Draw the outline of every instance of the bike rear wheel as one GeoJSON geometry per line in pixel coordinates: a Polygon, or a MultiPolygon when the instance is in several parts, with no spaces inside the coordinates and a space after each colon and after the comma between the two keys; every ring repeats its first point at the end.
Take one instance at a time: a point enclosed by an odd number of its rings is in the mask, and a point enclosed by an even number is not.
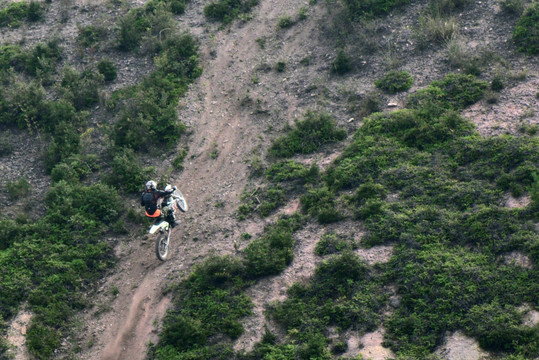
{"type": "Polygon", "coordinates": [[[169,241],[170,231],[167,231],[169,232],[159,235],[157,239],[156,238],[155,249],[157,258],[162,261],[166,261],[169,254],[169,241]]]}

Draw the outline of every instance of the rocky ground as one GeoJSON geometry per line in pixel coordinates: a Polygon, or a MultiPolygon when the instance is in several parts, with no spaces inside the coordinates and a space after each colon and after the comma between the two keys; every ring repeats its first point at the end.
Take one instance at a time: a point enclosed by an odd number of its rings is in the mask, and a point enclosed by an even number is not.
{"type": "MultiPolygon", "coordinates": [[[[371,47],[347,46],[345,50],[353,56],[354,72],[344,77],[332,75],[328,69],[337,52],[338,37],[331,23],[337,21],[335,7],[329,10],[325,3],[299,0],[261,0],[250,17],[222,28],[217,24],[208,24],[202,14],[203,6],[210,1],[192,0],[178,22],[179,28],[188,30],[200,40],[203,74],[190,88],[188,95],[180,100],[180,118],[189,128],[190,134],[178,147],[189,146],[184,172],[172,173],[170,181],[181,189],[189,203],[190,211],[181,217],[182,226],[173,233],[171,259],[163,264],[156,259],[152,239],[143,234],[146,229],[134,230],[132,236],[108,240],[115,243],[118,265],[93,295],[95,306],[79,315],[77,332],[64,342],[62,358],[79,346],[77,357],[82,360],[144,359],[148,343],[157,342],[160,323],[170,303],[170,298],[163,294],[167,286],[185,277],[192,266],[210,254],[233,254],[244,247],[239,235],[246,232],[256,237],[277,215],[238,222],[236,216],[242,190],[251,183],[250,167],[254,158],[264,159],[264,150],[281,129],[310,109],[329,111],[351,132],[361,125],[361,113],[355,110],[358,101],[374,91],[373,81],[381,77],[392,64],[411,73],[416,81],[412,90],[425,86],[450,70],[446,47],[434,44],[427,50],[419,50],[413,34],[419,13],[426,1],[418,1],[385,19],[372,23],[371,47]],[[276,25],[283,16],[296,17],[302,7],[307,7],[306,18],[286,30],[276,25]],[[285,71],[274,70],[277,62],[285,62],[285,71]]],[[[500,92],[497,103],[490,104],[485,100],[466,110],[465,115],[474,121],[483,135],[518,132],[524,125],[539,124],[539,69],[537,59],[516,55],[509,39],[516,19],[502,14],[496,2],[476,1],[465,11],[455,14],[468,53],[494,53],[505,60],[486,60],[492,68],[501,68],[508,76],[508,86],[500,92]]],[[[361,227],[355,221],[326,227],[310,225],[296,235],[295,261],[281,275],[264,279],[248,290],[254,304],[253,316],[245,319],[245,334],[235,342],[235,349],[249,349],[260,337],[265,323],[264,310],[271,301],[284,299],[287,286],[311,275],[317,262],[312,250],[323,232],[335,231],[357,239],[362,235],[361,227]]],[[[105,1],[65,2],[53,3],[45,22],[1,33],[0,41],[40,41],[55,33],[63,39],[68,55],[66,61],[76,67],[92,61],[91,57],[79,54],[74,42],[78,25],[95,23],[112,27],[118,13],[105,1]],[[66,10],[69,20],[62,25],[55,22],[66,10]]],[[[38,192],[42,192],[51,184],[38,160],[45,143],[36,134],[31,137],[11,130],[7,136],[13,144],[20,144],[8,158],[1,158],[0,186],[25,176],[38,192]]],[[[126,58],[104,46],[102,50],[119,65],[119,79],[105,91],[105,96],[116,88],[134,83],[150,70],[151,61],[143,57],[126,58]]],[[[349,356],[360,354],[375,359],[387,359],[393,354],[382,346],[383,328],[360,338],[350,333],[349,356]]],[[[472,340],[458,333],[449,336],[439,354],[446,359],[462,359],[459,354],[466,353],[469,359],[479,359],[486,356],[472,340]]],[[[393,251],[389,245],[356,251],[370,263],[387,261],[393,251]]],[[[299,160],[327,165],[345,145],[337,145],[324,153],[299,160]]],[[[381,111],[402,107],[406,94],[395,96],[382,96],[381,111]]],[[[23,331],[25,316],[14,319],[10,330],[15,337],[23,331]]],[[[160,170],[165,171],[173,158],[173,154],[161,157],[160,170]]],[[[91,115],[96,122],[108,122],[99,108],[91,115]]],[[[293,212],[299,204],[296,198],[280,211],[293,212]]],[[[18,343],[17,359],[26,359],[23,343],[18,343]]],[[[365,44],[359,38],[349,40],[350,44],[365,44]]],[[[131,199],[133,205],[138,212],[138,199],[131,199]]],[[[1,193],[0,200],[4,201],[8,195],[1,193]]],[[[507,200],[514,204],[526,200],[507,200]]],[[[488,78],[493,72],[487,69],[488,78]]]]}

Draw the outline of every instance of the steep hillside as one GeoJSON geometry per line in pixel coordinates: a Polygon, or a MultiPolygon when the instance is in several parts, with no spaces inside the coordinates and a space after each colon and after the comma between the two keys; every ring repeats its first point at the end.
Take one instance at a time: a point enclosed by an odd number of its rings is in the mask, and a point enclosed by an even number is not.
{"type": "Polygon", "coordinates": [[[269,359],[352,358],[533,359],[539,355],[538,249],[539,73],[537,53],[524,54],[513,34],[524,7],[537,8],[536,1],[297,1],[271,0],[226,2],[225,10],[242,3],[244,12],[221,20],[210,17],[209,1],[65,1],[41,3],[39,20],[23,19],[0,28],[1,116],[0,200],[8,205],[0,222],[0,267],[8,276],[0,282],[0,327],[6,340],[0,343],[0,358],[33,359],[269,359]],[[137,193],[147,177],[179,186],[191,207],[172,234],[172,257],[165,263],[157,261],[137,193]],[[111,61],[118,74],[110,80],[97,64],[111,61]],[[60,39],[41,53],[34,46],[60,39]],[[81,88],[92,88],[94,92],[79,94],[81,88]]]}

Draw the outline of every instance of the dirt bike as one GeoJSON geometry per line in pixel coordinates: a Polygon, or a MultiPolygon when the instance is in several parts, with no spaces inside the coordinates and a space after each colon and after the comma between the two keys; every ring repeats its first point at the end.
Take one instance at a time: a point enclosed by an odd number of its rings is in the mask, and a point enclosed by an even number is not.
{"type": "Polygon", "coordinates": [[[166,196],[161,202],[161,208],[164,216],[157,219],[155,223],[149,228],[149,234],[159,234],[155,242],[155,250],[157,258],[162,261],[166,261],[169,253],[169,243],[171,231],[171,225],[167,220],[167,215],[172,209],[184,212],[188,211],[188,205],[182,193],[177,189],[167,185],[164,190],[168,192],[169,191],[174,190],[171,194],[166,196]]]}

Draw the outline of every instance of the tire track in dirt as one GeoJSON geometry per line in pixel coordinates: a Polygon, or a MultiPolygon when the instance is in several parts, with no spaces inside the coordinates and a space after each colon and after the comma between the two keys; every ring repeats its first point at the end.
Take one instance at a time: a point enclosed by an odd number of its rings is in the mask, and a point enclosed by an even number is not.
{"type": "Polygon", "coordinates": [[[171,300],[164,298],[152,301],[151,297],[146,295],[152,292],[154,284],[153,274],[148,274],[144,279],[142,283],[133,296],[131,305],[130,305],[125,323],[121,326],[115,340],[107,345],[103,352],[103,360],[118,360],[122,358],[133,358],[145,350],[140,348],[141,345],[145,346],[147,344],[131,344],[131,339],[140,337],[149,338],[152,328],[147,326],[153,322],[152,313],[159,315],[163,314],[171,300]],[[156,311],[152,311],[154,307],[156,311]]]}

